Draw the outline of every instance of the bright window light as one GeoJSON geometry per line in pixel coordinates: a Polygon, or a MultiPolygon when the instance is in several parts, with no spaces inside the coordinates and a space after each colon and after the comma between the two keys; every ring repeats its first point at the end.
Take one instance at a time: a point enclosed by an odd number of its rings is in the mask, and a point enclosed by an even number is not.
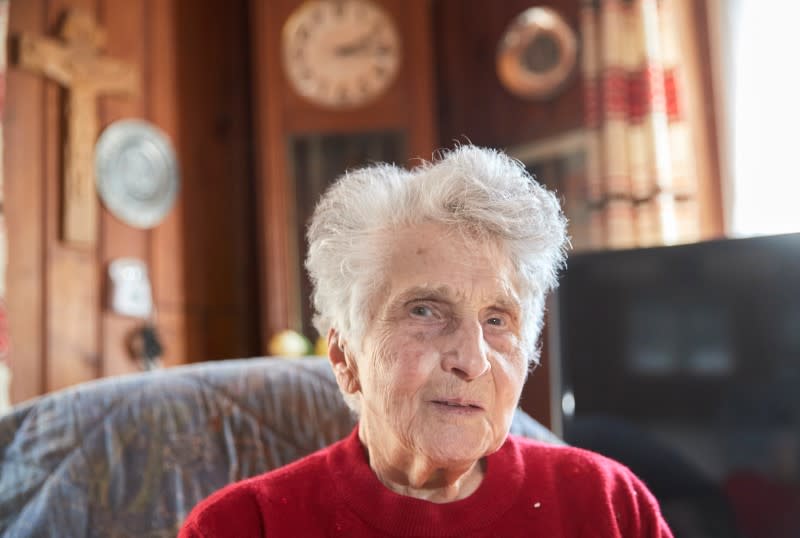
{"type": "Polygon", "coordinates": [[[728,209],[730,234],[740,236],[800,232],[800,108],[800,70],[794,57],[800,48],[800,32],[796,23],[800,18],[800,0],[723,0],[720,4],[722,11],[722,49],[725,57],[724,89],[728,122],[728,167],[730,174],[728,209]]]}

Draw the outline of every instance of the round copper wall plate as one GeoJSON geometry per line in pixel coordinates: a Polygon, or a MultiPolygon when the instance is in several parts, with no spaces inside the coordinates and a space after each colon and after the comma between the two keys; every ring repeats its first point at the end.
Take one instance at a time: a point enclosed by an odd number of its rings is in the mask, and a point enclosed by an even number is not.
{"type": "Polygon", "coordinates": [[[577,37],[573,30],[555,10],[544,7],[533,7],[524,11],[513,20],[502,37],[498,47],[496,62],[497,74],[504,87],[517,96],[528,99],[546,99],[551,97],[560,89],[574,71],[577,61],[577,37]]]}

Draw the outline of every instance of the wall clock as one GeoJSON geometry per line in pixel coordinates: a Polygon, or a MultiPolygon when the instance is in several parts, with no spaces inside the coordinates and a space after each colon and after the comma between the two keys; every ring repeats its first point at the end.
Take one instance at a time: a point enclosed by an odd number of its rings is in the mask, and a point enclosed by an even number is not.
{"type": "Polygon", "coordinates": [[[526,10],[516,17],[506,30],[499,43],[496,60],[497,75],[505,88],[516,96],[529,99],[546,99],[551,97],[562,87],[575,69],[577,58],[577,39],[574,31],[555,10],[544,7],[534,7],[526,10]]]}
{"type": "Polygon", "coordinates": [[[303,4],[289,17],[282,31],[282,62],[289,84],[296,92],[316,104],[333,108],[345,108],[356,107],[373,100],[384,92],[396,78],[401,60],[401,46],[399,33],[390,15],[379,5],[368,0],[314,0],[303,4]]]}

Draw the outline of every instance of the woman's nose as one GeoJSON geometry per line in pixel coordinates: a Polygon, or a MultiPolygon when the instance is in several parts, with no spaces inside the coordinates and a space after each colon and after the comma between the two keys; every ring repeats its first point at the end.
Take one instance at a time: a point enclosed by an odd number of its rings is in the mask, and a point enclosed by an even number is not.
{"type": "Polygon", "coordinates": [[[490,367],[488,356],[488,346],[484,338],[482,327],[480,323],[476,322],[463,322],[461,327],[452,334],[452,339],[448,350],[442,356],[442,367],[448,372],[468,381],[479,377],[486,373],[490,367]]]}

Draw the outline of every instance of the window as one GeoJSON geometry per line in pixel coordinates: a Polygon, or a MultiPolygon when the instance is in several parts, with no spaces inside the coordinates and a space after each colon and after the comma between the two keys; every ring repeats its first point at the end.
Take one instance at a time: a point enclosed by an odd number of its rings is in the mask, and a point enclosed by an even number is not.
{"type": "Polygon", "coordinates": [[[800,47],[800,33],[796,27],[800,16],[800,2],[794,0],[715,0],[709,14],[713,29],[718,25],[714,41],[719,69],[717,81],[723,119],[720,131],[722,165],[726,178],[726,217],[729,235],[738,236],[800,232],[800,96],[800,73],[795,56],[800,47]]]}

